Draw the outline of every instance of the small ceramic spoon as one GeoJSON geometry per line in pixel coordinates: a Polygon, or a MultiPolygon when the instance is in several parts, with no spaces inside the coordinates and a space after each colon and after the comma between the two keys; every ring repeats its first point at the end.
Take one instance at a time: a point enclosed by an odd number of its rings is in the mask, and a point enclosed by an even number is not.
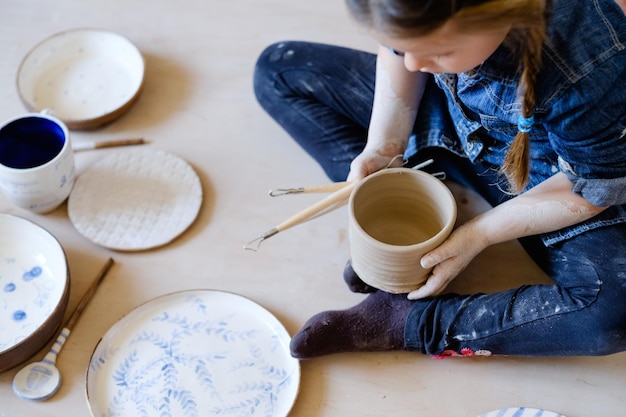
{"type": "Polygon", "coordinates": [[[68,337],[72,329],[83,311],[95,293],[97,288],[103,280],[113,263],[113,259],[109,258],[96,279],[91,285],[85,293],[65,326],[57,338],[55,342],[43,360],[29,364],[20,370],[14,377],[12,386],[15,394],[21,398],[29,400],[45,400],[49,398],[57,392],[61,384],[61,375],[55,364],[57,356],[68,337]]]}

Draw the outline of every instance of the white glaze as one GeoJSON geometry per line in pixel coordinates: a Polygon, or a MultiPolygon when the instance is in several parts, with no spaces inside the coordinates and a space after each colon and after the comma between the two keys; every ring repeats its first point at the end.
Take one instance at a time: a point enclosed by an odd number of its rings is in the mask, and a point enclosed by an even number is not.
{"type": "Polygon", "coordinates": [[[136,47],[125,38],[117,34],[105,31],[84,29],[60,33],[45,40],[30,51],[19,68],[17,83],[21,98],[30,110],[40,111],[46,109],[51,110],[56,116],[70,125],[74,121],[82,121],[96,119],[116,111],[134,98],[142,86],[144,74],[144,61],[136,47]]]}

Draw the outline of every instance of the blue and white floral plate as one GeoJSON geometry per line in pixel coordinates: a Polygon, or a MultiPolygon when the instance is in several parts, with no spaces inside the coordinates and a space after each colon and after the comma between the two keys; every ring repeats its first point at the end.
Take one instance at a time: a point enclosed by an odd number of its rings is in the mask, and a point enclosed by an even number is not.
{"type": "Polygon", "coordinates": [[[564,415],[557,413],[549,411],[532,408],[518,407],[520,408],[509,408],[492,411],[481,415],[477,417],[565,417],[564,415]]]}
{"type": "Polygon", "coordinates": [[[300,364],[289,353],[290,336],[280,322],[267,310],[246,298],[230,293],[208,290],[193,290],[174,293],[160,297],[138,307],[114,325],[104,336],[94,350],[87,373],[86,389],[89,408],[93,417],[123,417],[180,416],[193,417],[216,416],[287,416],[298,394],[300,375],[300,364]]]}

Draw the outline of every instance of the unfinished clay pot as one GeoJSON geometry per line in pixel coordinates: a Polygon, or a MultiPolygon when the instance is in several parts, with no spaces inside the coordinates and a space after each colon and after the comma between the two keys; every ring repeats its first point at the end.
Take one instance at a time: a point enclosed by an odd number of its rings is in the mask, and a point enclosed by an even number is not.
{"type": "Polygon", "coordinates": [[[445,184],[431,175],[424,172],[406,168],[393,168],[382,170],[367,177],[357,185],[351,195],[349,203],[349,226],[350,256],[353,269],[364,282],[376,288],[393,293],[407,293],[420,287],[426,280],[430,271],[421,267],[420,260],[422,256],[442,243],[450,234],[455,224],[457,212],[456,203],[452,194],[445,184]]]}

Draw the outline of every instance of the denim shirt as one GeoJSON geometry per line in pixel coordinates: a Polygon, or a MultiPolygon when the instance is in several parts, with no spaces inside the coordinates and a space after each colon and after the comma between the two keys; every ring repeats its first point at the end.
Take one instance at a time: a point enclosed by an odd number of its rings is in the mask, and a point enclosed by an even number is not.
{"type": "MultiPolygon", "coordinates": [[[[613,0],[553,0],[540,71],[535,89],[537,100],[534,114],[535,122],[530,133],[531,141],[530,154],[531,158],[530,173],[527,190],[560,171],[565,173],[574,185],[573,190],[594,205],[611,207],[588,221],[542,236],[545,244],[550,245],[597,227],[626,222],[626,16],[613,0]]],[[[520,73],[518,66],[519,59],[508,49],[502,46],[478,68],[465,73],[435,75],[434,80],[439,88],[427,89],[407,152],[408,157],[418,149],[429,146],[443,146],[476,162],[485,162],[497,167],[501,166],[508,147],[515,137],[522,106],[518,92],[520,73]]]]}

